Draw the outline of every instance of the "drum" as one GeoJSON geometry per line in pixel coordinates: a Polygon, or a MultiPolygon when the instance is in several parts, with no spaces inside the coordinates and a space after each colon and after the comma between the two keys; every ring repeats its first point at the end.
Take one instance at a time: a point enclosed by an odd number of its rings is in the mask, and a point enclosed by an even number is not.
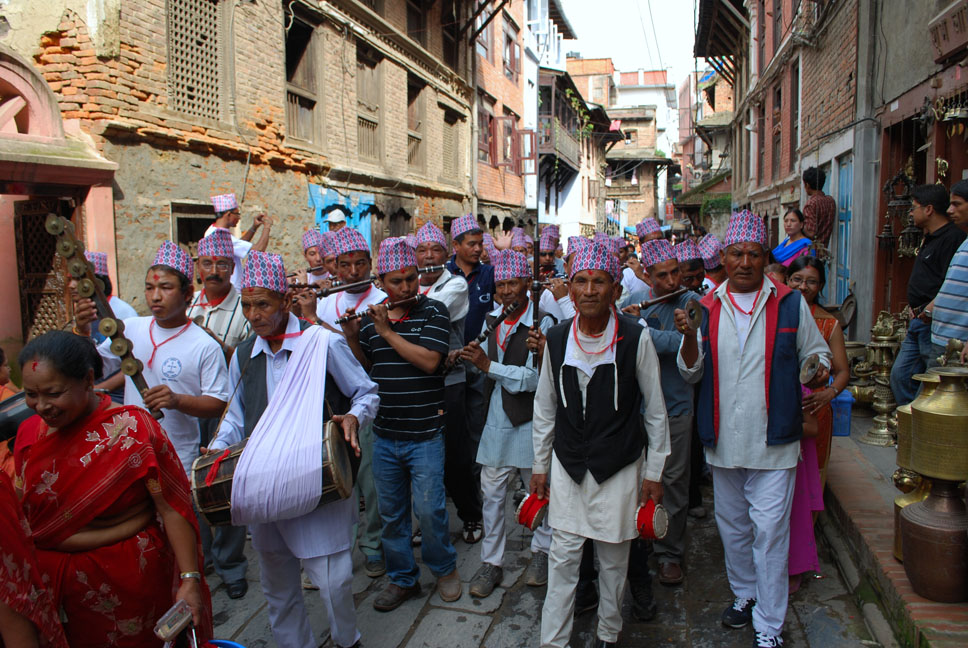
{"type": "Polygon", "coordinates": [[[0,402],[0,442],[6,441],[16,436],[19,425],[35,413],[26,404],[24,392],[20,392],[0,402]]]}
{"type": "MultiPolygon", "coordinates": [[[[231,525],[231,505],[232,483],[235,470],[245,446],[244,441],[219,452],[213,452],[197,458],[193,464],[191,474],[191,485],[194,504],[201,517],[211,526],[231,525]]],[[[352,493],[354,481],[350,455],[340,427],[330,420],[324,425],[322,451],[322,491],[318,506],[345,499],[352,493]]]]}
{"type": "Polygon", "coordinates": [[[536,493],[531,493],[518,506],[516,513],[519,523],[533,531],[537,529],[545,518],[547,511],[549,499],[539,498],[536,493]]]}
{"type": "Polygon", "coordinates": [[[655,504],[656,503],[650,499],[645,506],[639,506],[636,511],[636,526],[642,539],[649,540],[655,540],[664,538],[667,534],[669,518],[667,512],[663,506],[655,504]]]}

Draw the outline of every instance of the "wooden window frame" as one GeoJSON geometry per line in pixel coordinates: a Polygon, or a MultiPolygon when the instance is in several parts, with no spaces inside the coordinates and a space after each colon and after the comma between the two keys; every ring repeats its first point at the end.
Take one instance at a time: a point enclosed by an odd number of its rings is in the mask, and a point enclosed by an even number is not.
{"type": "Polygon", "coordinates": [[[461,123],[462,119],[460,113],[441,105],[442,111],[443,131],[441,141],[441,154],[442,164],[440,180],[454,185],[459,181],[461,174],[461,123]],[[445,144],[448,137],[452,137],[452,160],[448,160],[445,144]],[[452,170],[452,175],[447,174],[452,170]]]}
{"type": "Polygon", "coordinates": [[[367,96],[366,99],[374,99],[376,104],[372,105],[360,98],[360,86],[361,82],[358,76],[357,85],[357,100],[356,111],[358,123],[358,137],[357,152],[359,161],[380,165],[383,159],[383,121],[381,117],[383,96],[382,89],[382,57],[375,50],[358,40],[356,61],[357,65],[357,74],[361,74],[360,66],[364,65],[373,69],[372,81],[375,86],[372,90],[375,97],[367,96]],[[360,136],[360,119],[375,123],[376,152],[375,156],[364,156],[361,150],[360,136]]]}
{"type": "MultiPolygon", "coordinates": [[[[289,74],[288,65],[288,49],[286,53],[286,137],[299,143],[317,148],[322,148],[323,138],[321,134],[323,97],[319,91],[319,72],[321,68],[318,25],[300,16],[290,16],[294,27],[297,23],[311,31],[303,56],[309,56],[312,87],[301,85],[294,80],[298,73],[289,74]],[[297,121],[291,111],[290,105],[294,102],[299,104],[300,100],[312,102],[312,122],[307,135],[292,122],[297,121]]],[[[291,30],[286,34],[287,44],[291,30]]]]}
{"type": "Polygon", "coordinates": [[[407,127],[407,157],[409,170],[413,172],[423,172],[426,167],[426,139],[425,135],[426,113],[424,106],[425,100],[423,92],[425,85],[419,78],[412,74],[408,74],[407,86],[408,90],[407,111],[408,120],[407,127]],[[415,154],[410,150],[414,144],[418,150],[415,154]],[[411,103],[411,94],[414,90],[416,95],[411,103]]]}
{"type": "Polygon", "coordinates": [[[773,181],[778,180],[780,176],[782,167],[782,107],[783,103],[782,98],[783,93],[781,85],[778,83],[774,88],[772,95],[773,108],[772,115],[772,129],[771,146],[772,150],[771,169],[771,177],[773,181]]]}
{"type": "MultiPolygon", "coordinates": [[[[493,47],[493,20],[491,20],[484,29],[480,31],[476,39],[475,50],[477,54],[489,62],[491,62],[491,54],[493,47]]],[[[480,29],[480,27],[489,16],[488,10],[483,10],[475,21],[475,29],[480,29]]]]}
{"type": "Polygon", "coordinates": [[[797,151],[799,147],[799,128],[800,106],[800,73],[801,73],[799,61],[795,61],[791,66],[790,102],[790,145],[789,168],[791,174],[795,169],[797,155],[797,151]]]}
{"type": "Polygon", "coordinates": [[[478,153],[477,158],[478,162],[485,163],[496,167],[496,140],[494,136],[494,102],[489,101],[488,97],[480,96],[478,104],[477,118],[478,128],[477,147],[478,153]]]}
{"type": "Polygon", "coordinates": [[[428,23],[426,6],[423,0],[405,0],[405,9],[406,29],[408,37],[418,43],[423,47],[427,47],[427,27],[428,23]],[[412,30],[410,22],[412,11],[415,11],[419,17],[419,25],[416,30],[412,30]]]}
{"type": "Polygon", "coordinates": [[[502,57],[504,74],[506,78],[516,84],[519,82],[521,73],[521,49],[518,41],[519,37],[519,30],[512,24],[507,16],[504,16],[502,57]]]}
{"type": "Polygon", "coordinates": [[[456,71],[460,64],[460,47],[461,39],[460,35],[461,19],[460,4],[455,0],[442,0],[440,19],[442,46],[442,59],[447,67],[456,71]],[[452,12],[452,16],[447,14],[452,12]]]}

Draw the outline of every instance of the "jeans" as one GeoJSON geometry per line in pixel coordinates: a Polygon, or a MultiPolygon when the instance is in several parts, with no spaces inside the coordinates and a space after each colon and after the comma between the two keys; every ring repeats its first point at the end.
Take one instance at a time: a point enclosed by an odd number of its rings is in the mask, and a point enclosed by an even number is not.
{"type": "Polygon", "coordinates": [[[907,334],[902,343],[892,368],[890,378],[890,385],[897,405],[904,405],[913,401],[919,391],[919,383],[913,380],[912,376],[918,373],[924,372],[931,358],[932,348],[930,324],[925,323],[918,319],[913,319],[909,325],[907,334]]]}
{"type": "Polygon", "coordinates": [[[377,489],[382,525],[382,541],[388,575],[392,583],[404,588],[410,588],[418,583],[419,569],[415,562],[411,544],[411,509],[416,514],[422,533],[421,557],[423,561],[437,578],[451,573],[456,567],[457,554],[450,540],[444,485],[444,437],[439,434],[429,440],[415,441],[385,439],[375,434],[373,440],[373,472],[377,489]]]}

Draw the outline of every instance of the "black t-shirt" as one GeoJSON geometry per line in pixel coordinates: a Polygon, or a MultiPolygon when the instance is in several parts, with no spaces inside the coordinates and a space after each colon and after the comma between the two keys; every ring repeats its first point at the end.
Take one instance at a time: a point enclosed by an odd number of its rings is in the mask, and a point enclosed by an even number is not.
{"type": "MultiPolygon", "coordinates": [[[[383,438],[412,441],[430,439],[442,429],[444,422],[444,376],[440,369],[432,375],[426,373],[406,360],[376,331],[370,315],[362,317],[359,337],[361,349],[371,364],[370,378],[379,386],[380,405],[374,424],[374,433],[383,438]]],[[[450,320],[446,306],[439,301],[422,296],[401,321],[391,323],[391,328],[407,341],[446,356],[449,350],[450,320]]]]}
{"type": "Polygon", "coordinates": [[[935,297],[943,282],[951,260],[959,247],[966,237],[966,233],[950,222],[930,234],[925,234],[923,244],[916,258],[908,284],[907,296],[909,305],[914,308],[926,305],[935,297]]]}

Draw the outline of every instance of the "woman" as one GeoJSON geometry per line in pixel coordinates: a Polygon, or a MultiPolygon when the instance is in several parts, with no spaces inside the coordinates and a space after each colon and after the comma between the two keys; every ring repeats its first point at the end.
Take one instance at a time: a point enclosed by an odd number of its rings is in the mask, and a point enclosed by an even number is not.
{"type": "Polygon", "coordinates": [[[804,217],[800,209],[792,208],[785,213],[783,220],[784,228],[787,238],[772,250],[775,260],[785,266],[790,266],[793,260],[807,254],[812,241],[803,234],[804,217]]]}
{"type": "Polygon", "coordinates": [[[68,645],[51,599],[38,568],[34,548],[26,532],[27,526],[10,479],[0,472],[0,570],[0,646],[7,648],[67,648],[68,645]]]}
{"type": "Polygon", "coordinates": [[[162,646],[152,632],[156,621],[179,599],[189,603],[200,638],[211,638],[210,594],[200,572],[201,559],[197,524],[190,502],[189,486],[179,459],[163,431],[145,410],[130,406],[119,407],[92,389],[102,370],[101,360],[91,340],[56,330],[32,340],[19,355],[27,404],[40,416],[22,425],[16,447],[17,485],[23,495],[23,509],[32,531],[40,570],[48,580],[54,603],[66,613],[65,631],[71,648],[162,646]]]}
{"type": "Polygon", "coordinates": [[[830,402],[848,384],[849,372],[843,332],[835,317],[816,304],[821,287],[825,284],[824,264],[814,257],[801,256],[789,265],[788,286],[800,290],[808,304],[818,326],[832,353],[832,384],[820,390],[806,390],[803,401],[804,417],[804,436],[801,442],[801,460],[798,465],[791,521],[789,572],[791,576],[791,591],[798,589],[801,574],[808,571],[817,571],[819,567],[813,528],[814,513],[823,510],[823,490],[825,483],[827,462],[829,458],[833,420],[830,402]]]}

